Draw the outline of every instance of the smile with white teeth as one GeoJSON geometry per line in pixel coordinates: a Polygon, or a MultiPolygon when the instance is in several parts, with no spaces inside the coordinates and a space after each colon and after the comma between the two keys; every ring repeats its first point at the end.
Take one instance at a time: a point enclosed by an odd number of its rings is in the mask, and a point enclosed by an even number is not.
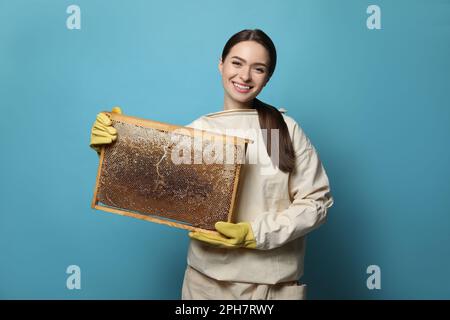
{"type": "Polygon", "coordinates": [[[250,90],[251,87],[249,86],[241,85],[235,82],[233,82],[233,85],[237,88],[241,90],[246,91],[250,90]]]}

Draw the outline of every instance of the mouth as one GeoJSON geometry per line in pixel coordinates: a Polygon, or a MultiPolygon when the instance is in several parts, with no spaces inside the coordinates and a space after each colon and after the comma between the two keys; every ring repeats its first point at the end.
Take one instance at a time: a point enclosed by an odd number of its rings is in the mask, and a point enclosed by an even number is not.
{"type": "Polygon", "coordinates": [[[231,81],[236,90],[240,93],[247,93],[254,87],[246,85],[242,84],[232,81],[231,81]]]}

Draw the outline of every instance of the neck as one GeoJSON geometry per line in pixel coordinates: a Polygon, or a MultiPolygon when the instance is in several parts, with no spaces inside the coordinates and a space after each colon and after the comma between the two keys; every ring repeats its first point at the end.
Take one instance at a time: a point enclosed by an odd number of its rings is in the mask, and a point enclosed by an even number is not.
{"type": "Polygon", "coordinates": [[[225,95],[224,100],[224,110],[239,109],[252,109],[253,107],[253,100],[243,103],[235,100],[230,99],[229,97],[225,95]]]}

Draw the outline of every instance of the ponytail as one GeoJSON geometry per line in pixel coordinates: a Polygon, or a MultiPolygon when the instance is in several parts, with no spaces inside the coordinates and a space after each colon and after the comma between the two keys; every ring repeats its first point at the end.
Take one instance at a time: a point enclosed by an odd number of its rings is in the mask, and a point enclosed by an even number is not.
{"type": "Polygon", "coordinates": [[[286,123],[280,111],[271,105],[267,104],[256,98],[254,100],[253,107],[257,110],[261,129],[267,129],[267,135],[263,134],[267,152],[273,163],[273,157],[271,147],[271,129],[279,129],[279,162],[278,166],[280,170],[286,173],[290,173],[294,170],[295,164],[295,153],[286,123]]]}

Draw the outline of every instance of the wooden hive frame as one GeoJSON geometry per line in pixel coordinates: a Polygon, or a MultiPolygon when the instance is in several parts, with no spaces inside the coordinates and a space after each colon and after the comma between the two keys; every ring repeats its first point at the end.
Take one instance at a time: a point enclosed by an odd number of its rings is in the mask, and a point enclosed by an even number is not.
{"type": "MultiPolygon", "coordinates": [[[[227,143],[232,142],[233,145],[239,145],[244,147],[244,157],[247,148],[247,144],[252,142],[251,140],[239,137],[229,136],[217,133],[164,123],[156,121],[107,112],[104,112],[110,117],[113,122],[119,122],[134,125],[143,128],[149,128],[168,133],[169,134],[178,129],[183,129],[183,132],[187,132],[190,137],[194,136],[194,130],[201,131],[203,139],[213,138],[227,143]]],[[[92,208],[112,213],[135,218],[145,220],[156,223],[163,224],[173,227],[194,231],[199,231],[211,233],[216,233],[216,231],[197,227],[171,219],[162,218],[155,215],[144,214],[131,210],[125,210],[122,208],[116,208],[104,205],[99,201],[98,196],[103,165],[105,158],[106,150],[109,146],[101,148],[100,156],[95,186],[94,193],[91,205],[92,208]]],[[[231,200],[228,212],[227,222],[233,222],[233,215],[234,211],[242,163],[236,165],[235,175],[232,187],[231,200]]]]}

